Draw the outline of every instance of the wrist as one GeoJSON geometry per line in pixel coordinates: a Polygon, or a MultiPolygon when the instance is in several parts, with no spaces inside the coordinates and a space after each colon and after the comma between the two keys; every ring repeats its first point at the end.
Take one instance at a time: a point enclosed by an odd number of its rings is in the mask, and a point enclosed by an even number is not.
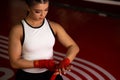
{"type": "Polygon", "coordinates": [[[70,64],[70,59],[66,57],[66,58],[63,59],[63,62],[68,65],[70,64]]]}
{"type": "Polygon", "coordinates": [[[40,67],[39,60],[35,60],[34,59],[33,64],[35,68],[39,68],[40,67]]]}
{"type": "Polygon", "coordinates": [[[54,69],[55,65],[55,61],[52,59],[48,59],[50,60],[37,60],[33,61],[34,67],[37,68],[46,68],[50,70],[54,69]]]}
{"type": "Polygon", "coordinates": [[[65,58],[60,62],[59,67],[59,68],[63,68],[67,67],[70,63],[70,59],[69,58],[65,58]]]}

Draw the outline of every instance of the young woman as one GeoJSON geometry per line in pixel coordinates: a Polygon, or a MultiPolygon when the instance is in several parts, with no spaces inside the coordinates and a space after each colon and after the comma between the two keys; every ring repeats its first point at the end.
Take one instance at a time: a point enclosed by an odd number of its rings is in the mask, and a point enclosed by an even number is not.
{"type": "Polygon", "coordinates": [[[78,46],[74,41],[65,31],[62,27],[62,26],[57,23],[50,21],[49,22],[46,18],[47,12],[48,14],[49,0],[25,0],[27,5],[28,14],[22,21],[21,19],[21,23],[18,24],[13,27],[10,32],[9,39],[9,53],[11,66],[16,69],[18,69],[18,71],[16,73],[16,80],[50,80],[51,77],[56,70],[57,72],[55,73],[59,75],[57,75],[56,80],[63,80],[61,76],[59,74],[63,74],[69,67],[69,65],[73,60],[79,51],[79,47],[78,46]],[[67,48],[66,57],[61,62],[57,63],[56,64],[53,58],[53,48],[55,41],[55,39],[58,39],[62,45],[66,47],[67,48]]]}

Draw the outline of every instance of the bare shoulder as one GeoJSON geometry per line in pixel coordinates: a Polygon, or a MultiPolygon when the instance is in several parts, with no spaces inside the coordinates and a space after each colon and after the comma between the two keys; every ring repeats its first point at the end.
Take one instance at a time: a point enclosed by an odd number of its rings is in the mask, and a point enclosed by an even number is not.
{"type": "Polygon", "coordinates": [[[9,36],[10,37],[14,36],[15,37],[21,37],[22,33],[23,32],[21,23],[19,23],[15,25],[11,28],[9,36]]]}
{"type": "Polygon", "coordinates": [[[59,31],[60,30],[64,30],[62,26],[58,23],[53,21],[49,21],[50,24],[55,33],[59,31]]]}
{"type": "Polygon", "coordinates": [[[57,28],[62,27],[59,23],[53,21],[49,21],[49,22],[51,26],[52,27],[53,27],[57,28]]]}

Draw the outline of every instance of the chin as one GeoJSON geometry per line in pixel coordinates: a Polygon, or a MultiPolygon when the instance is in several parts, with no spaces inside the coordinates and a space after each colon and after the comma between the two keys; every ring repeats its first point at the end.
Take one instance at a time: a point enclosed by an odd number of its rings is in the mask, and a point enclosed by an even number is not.
{"type": "Polygon", "coordinates": [[[40,18],[37,20],[44,20],[44,18],[40,18]]]}

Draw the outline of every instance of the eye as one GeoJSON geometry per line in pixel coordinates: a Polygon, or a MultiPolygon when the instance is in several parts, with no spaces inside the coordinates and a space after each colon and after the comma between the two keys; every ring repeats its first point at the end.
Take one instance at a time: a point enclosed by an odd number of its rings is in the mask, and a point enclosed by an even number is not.
{"type": "Polygon", "coordinates": [[[35,13],[40,13],[42,11],[35,11],[35,13]]]}
{"type": "Polygon", "coordinates": [[[48,7],[47,9],[44,10],[47,11],[48,11],[48,7]]]}

